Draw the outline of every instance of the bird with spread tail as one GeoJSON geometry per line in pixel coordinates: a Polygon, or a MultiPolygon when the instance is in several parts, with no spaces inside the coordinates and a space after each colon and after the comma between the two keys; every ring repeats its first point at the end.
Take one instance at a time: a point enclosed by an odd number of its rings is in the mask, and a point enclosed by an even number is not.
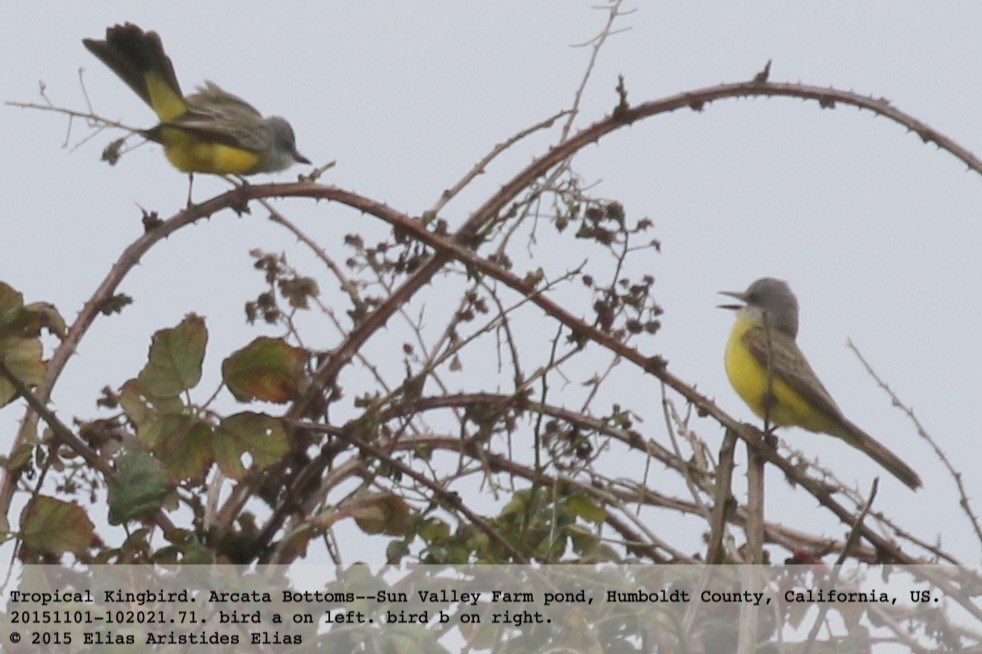
{"type": "Polygon", "coordinates": [[[121,78],[157,115],[160,122],[154,127],[140,132],[144,137],[161,144],[170,163],[183,172],[246,175],[284,170],[295,163],[310,164],[309,160],[298,152],[293,128],[284,118],[277,116],[265,117],[246,101],[225,91],[210,81],[187,97],[182,93],[170,59],[165,53],[159,35],[130,23],[108,27],[105,40],[83,39],[84,46],[121,78]]]}

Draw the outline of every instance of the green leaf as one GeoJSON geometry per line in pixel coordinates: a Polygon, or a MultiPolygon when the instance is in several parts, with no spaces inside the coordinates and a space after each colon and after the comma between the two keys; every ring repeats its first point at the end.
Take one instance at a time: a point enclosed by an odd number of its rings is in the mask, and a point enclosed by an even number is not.
{"type": "Polygon", "coordinates": [[[153,336],[147,363],[138,376],[139,381],[150,395],[165,397],[172,397],[197,385],[201,378],[202,366],[208,335],[204,320],[195,314],[190,314],[176,327],[159,330],[153,336]]]}
{"type": "Polygon", "coordinates": [[[194,541],[185,546],[181,563],[188,565],[205,565],[214,563],[214,553],[208,548],[204,546],[198,541],[194,541]]]}
{"type": "Polygon", "coordinates": [[[450,528],[447,523],[437,518],[427,518],[419,529],[419,536],[429,543],[443,543],[450,537],[450,528]]]}
{"type": "Polygon", "coordinates": [[[410,508],[403,498],[390,492],[383,493],[362,493],[357,495],[343,505],[342,510],[353,517],[360,528],[367,534],[374,534],[383,533],[387,535],[396,536],[404,535],[409,527],[410,508]]]}
{"type": "Polygon", "coordinates": [[[214,432],[212,446],[215,459],[221,469],[226,475],[238,479],[243,475],[245,471],[242,461],[243,454],[249,454],[256,468],[263,469],[279,461],[289,451],[289,439],[280,421],[273,417],[262,413],[244,412],[224,418],[214,432]]]}
{"type": "Polygon", "coordinates": [[[21,530],[20,535],[24,545],[34,550],[59,556],[65,552],[82,553],[94,542],[94,524],[89,519],[84,508],[73,502],[67,502],[47,496],[37,496],[26,505],[20,517],[21,530]]]}
{"type": "Polygon", "coordinates": [[[45,302],[37,302],[24,306],[23,295],[5,283],[0,282],[0,341],[12,342],[22,340],[30,341],[40,335],[43,328],[61,338],[66,334],[67,327],[63,318],[52,304],[45,302]]]}
{"type": "Polygon", "coordinates": [[[11,454],[9,458],[0,455],[0,465],[10,471],[16,473],[20,472],[22,468],[26,468],[32,461],[34,454],[34,446],[23,441],[11,454]]]}
{"type": "Polygon", "coordinates": [[[303,381],[304,365],[307,358],[304,350],[291,346],[281,339],[259,337],[245,347],[231,354],[223,363],[222,370],[223,377],[230,391],[240,401],[245,402],[255,399],[277,403],[284,403],[297,395],[303,381]]]}
{"type": "Polygon", "coordinates": [[[23,336],[39,336],[43,328],[63,339],[67,331],[67,325],[55,306],[46,302],[35,302],[24,306],[19,322],[23,336]]]}
{"type": "Polygon", "coordinates": [[[160,463],[148,453],[140,451],[130,451],[119,458],[116,465],[117,477],[108,484],[109,524],[116,525],[149,515],[160,509],[170,489],[166,474],[160,463]]]}
{"type": "MultiPolygon", "coordinates": [[[[183,414],[186,408],[182,400],[179,396],[164,397],[152,396],[137,379],[130,379],[121,386],[119,397],[120,404],[129,419],[141,430],[146,429],[148,424],[159,420],[160,416],[164,414],[183,414]]],[[[141,436],[141,440],[146,437],[141,436]]]]}
{"type": "Polygon", "coordinates": [[[598,536],[592,531],[587,529],[582,526],[574,526],[567,530],[572,545],[575,551],[581,555],[586,556],[592,556],[600,542],[598,536]]]}
{"type": "Polygon", "coordinates": [[[599,523],[606,519],[606,512],[603,507],[595,502],[593,498],[581,493],[577,493],[566,498],[566,505],[569,512],[590,522],[599,523]]]}
{"type": "Polygon", "coordinates": [[[0,281],[0,335],[7,331],[9,326],[17,319],[23,306],[23,295],[10,286],[0,281]]]}
{"type": "MultiPolygon", "coordinates": [[[[7,337],[0,339],[0,359],[15,377],[28,387],[36,386],[43,380],[46,370],[46,365],[42,358],[42,346],[40,340],[32,338],[7,337]]],[[[0,407],[11,401],[17,394],[12,384],[4,378],[0,378],[0,407]]]]}
{"type": "Polygon", "coordinates": [[[206,472],[213,462],[212,443],[213,428],[208,424],[190,416],[168,416],[167,424],[157,436],[155,451],[157,458],[175,480],[189,479],[202,482],[206,472]],[[173,418],[185,418],[177,421],[173,418]]]}
{"type": "Polygon", "coordinates": [[[148,451],[157,451],[161,444],[169,435],[186,431],[191,427],[194,417],[187,413],[160,413],[152,410],[145,421],[138,426],[137,437],[140,446],[148,451]]]}
{"type": "Polygon", "coordinates": [[[135,379],[130,379],[123,384],[120,390],[119,397],[119,403],[127,417],[138,426],[145,422],[148,418],[152,410],[145,397],[145,391],[139,381],[135,379]]]}

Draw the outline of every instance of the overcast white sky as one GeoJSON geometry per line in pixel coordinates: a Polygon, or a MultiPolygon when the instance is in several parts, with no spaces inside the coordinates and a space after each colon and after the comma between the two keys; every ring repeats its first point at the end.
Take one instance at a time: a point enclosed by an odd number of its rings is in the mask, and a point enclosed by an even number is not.
{"type": "MultiPolygon", "coordinates": [[[[597,193],[622,201],[630,215],[652,217],[664,252],[650,259],[665,325],[655,342],[674,370],[739,418],[752,417],[725,380],[721,360],[731,315],[716,309],[718,289],[740,289],[765,274],[789,280],[802,305],[800,344],[847,415],[913,463],[927,486],[915,495],[891,479],[883,479],[878,506],[924,536],[940,534],[944,545],[968,562],[978,562],[979,550],[958,508],[953,486],[929,447],[870,379],[844,344],[851,337],[962,471],[973,500],[980,496],[982,344],[978,334],[982,285],[982,178],[895,124],[846,107],[824,112],[813,103],[775,99],[730,101],[641,122],[585,150],[576,163],[587,180],[601,180],[597,193]]],[[[51,2],[9,3],[0,30],[0,100],[34,100],[42,79],[53,102],[83,108],[77,73],[81,66],[95,110],[133,125],[152,125],[150,110],[80,45],[83,37],[101,37],[112,22],[131,21],[161,34],[185,91],[208,78],[267,112],[285,115],[294,125],[301,152],[318,163],[338,160],[328,179],[411,213],[425,209],[495,143],[569,105],[590,52],[569,47],[596,34],[605,17],[587,0],[487,2],[214,2],[193,4],[109,2],[87,5],[51,2]]],[[[772,58],[771,80],[828,85],[884,97],[974,151],[982,150],[981,6],[976,3],[873,3],[691,2],[639,3],[601,55],[583,103],[582,126],[610,112],[617,74],[624,74],[632,103],[723,82],[748,79],[772,58]]],[[[0,107],[0,247],[0,277],[34,300],[52,301],[70,321],[126,245],[141,233],[137,204],[168,216],[185,202],[186,182],[151,144],[129,154],[114,169],[98,161],[108,133],[74,151],[64,148],[65,122],[55,115],[0,107]]],[[[260,288],[246,253],[251,248],[292,249],[294,239],[264,222],[259,211],[243,219],[224,214],[178,234],[152,252],[121,290],[137,299],[123,316],[99,321],[62,378],[55,400],[63,418],[89,413],[100,386],[120,383],[140,368],[151,333],[193,311],[207,315],[211,331],[239,345],[255,334],[241,325],[241,303],[260,288]]],[[[792,429],[785,437],[865,487],[876,465],[834,440],[792,429]]],[[[293,202],[281,205],[306,229],[327,244],[370,220],[342,209],[293,202]]],[[[504,158],[448,218],[456,222],[548,144],[542,138],[504,158]]],[[[0,451],[9,438],[20,409],[0,411],[0,451]]],[[[776,512],[791,490],[774,474],[769,501],[776,512]]],[[[224,188],[224,182],[198,178],[196,199],[224,188]]],[[[646,428],[663,430],[656,418],[646,428]]]]}

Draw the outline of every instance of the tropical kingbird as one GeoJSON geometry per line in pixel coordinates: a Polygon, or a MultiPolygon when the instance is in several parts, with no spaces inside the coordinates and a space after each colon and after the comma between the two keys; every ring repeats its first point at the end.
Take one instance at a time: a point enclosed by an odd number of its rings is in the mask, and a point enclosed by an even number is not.
{"type": "Polygon", "coordinates": [[[145,32],[133,23],[108,27],[105,40],[84,39],[82,44],[116,74],[155,111],[160,121],[155,127],[140,132],[144,137],[162,144],[168,159],[179,170],[189,173],[235,174],[243,175],[284,170],[294,163],[311,163],[297,151],[293,129],[287,121],[279,116],[263,117],[253,106],[208,81],[194,93],[185,97],[181,91],[171,61],[164,51],[159,35],[153,31],[145,32]]]}
{"type": "Polygon", "coordinates": [[[745,292],[720,292],[742,301],[743,305],[721,305],[720,308],[736,310],[737,314],[725,351],[725,367],[732,386],[751,409],[767,423],[780,426],[798,426],[813,432],[825,433],[839,438],[867,454],[913,490],[922,485],[917,473],[890,451],[846,418],[817,377],[795,342],[798,329],[798,302],[787,283],[774,278],[763,278],[753,282],[745,292]]]}

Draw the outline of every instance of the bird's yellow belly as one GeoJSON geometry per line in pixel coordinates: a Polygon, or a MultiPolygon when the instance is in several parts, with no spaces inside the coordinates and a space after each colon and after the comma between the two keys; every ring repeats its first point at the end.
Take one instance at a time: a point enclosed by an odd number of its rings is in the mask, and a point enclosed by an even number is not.
{"type": "Polygon", "coordinates": [[[164,128],[161,132],[161,138],[167,158],[175,167],[184,172],[194,172],[218,174],[248,174],[256,168],[258,157],[250,151],[215,142],[209,142],[199,135],[190,133],[174,128],[164,128]]]}
{"type": "Polygon", "coordinates": [[[795,425],[811,431],[820,432],[827,431],[828,419],[824,414],[810,406],[808,402],[790,386],[774,375],[768,383],[768,373],[765,367],[745,345],[742,339],[743,334],[754,325],[741,325],[739,320],[734,326],[727,344],[724,360],[726,372],[731,384],[738,394],[757,416],[768,420],[772,425],[785,426],[795,425]]]}

